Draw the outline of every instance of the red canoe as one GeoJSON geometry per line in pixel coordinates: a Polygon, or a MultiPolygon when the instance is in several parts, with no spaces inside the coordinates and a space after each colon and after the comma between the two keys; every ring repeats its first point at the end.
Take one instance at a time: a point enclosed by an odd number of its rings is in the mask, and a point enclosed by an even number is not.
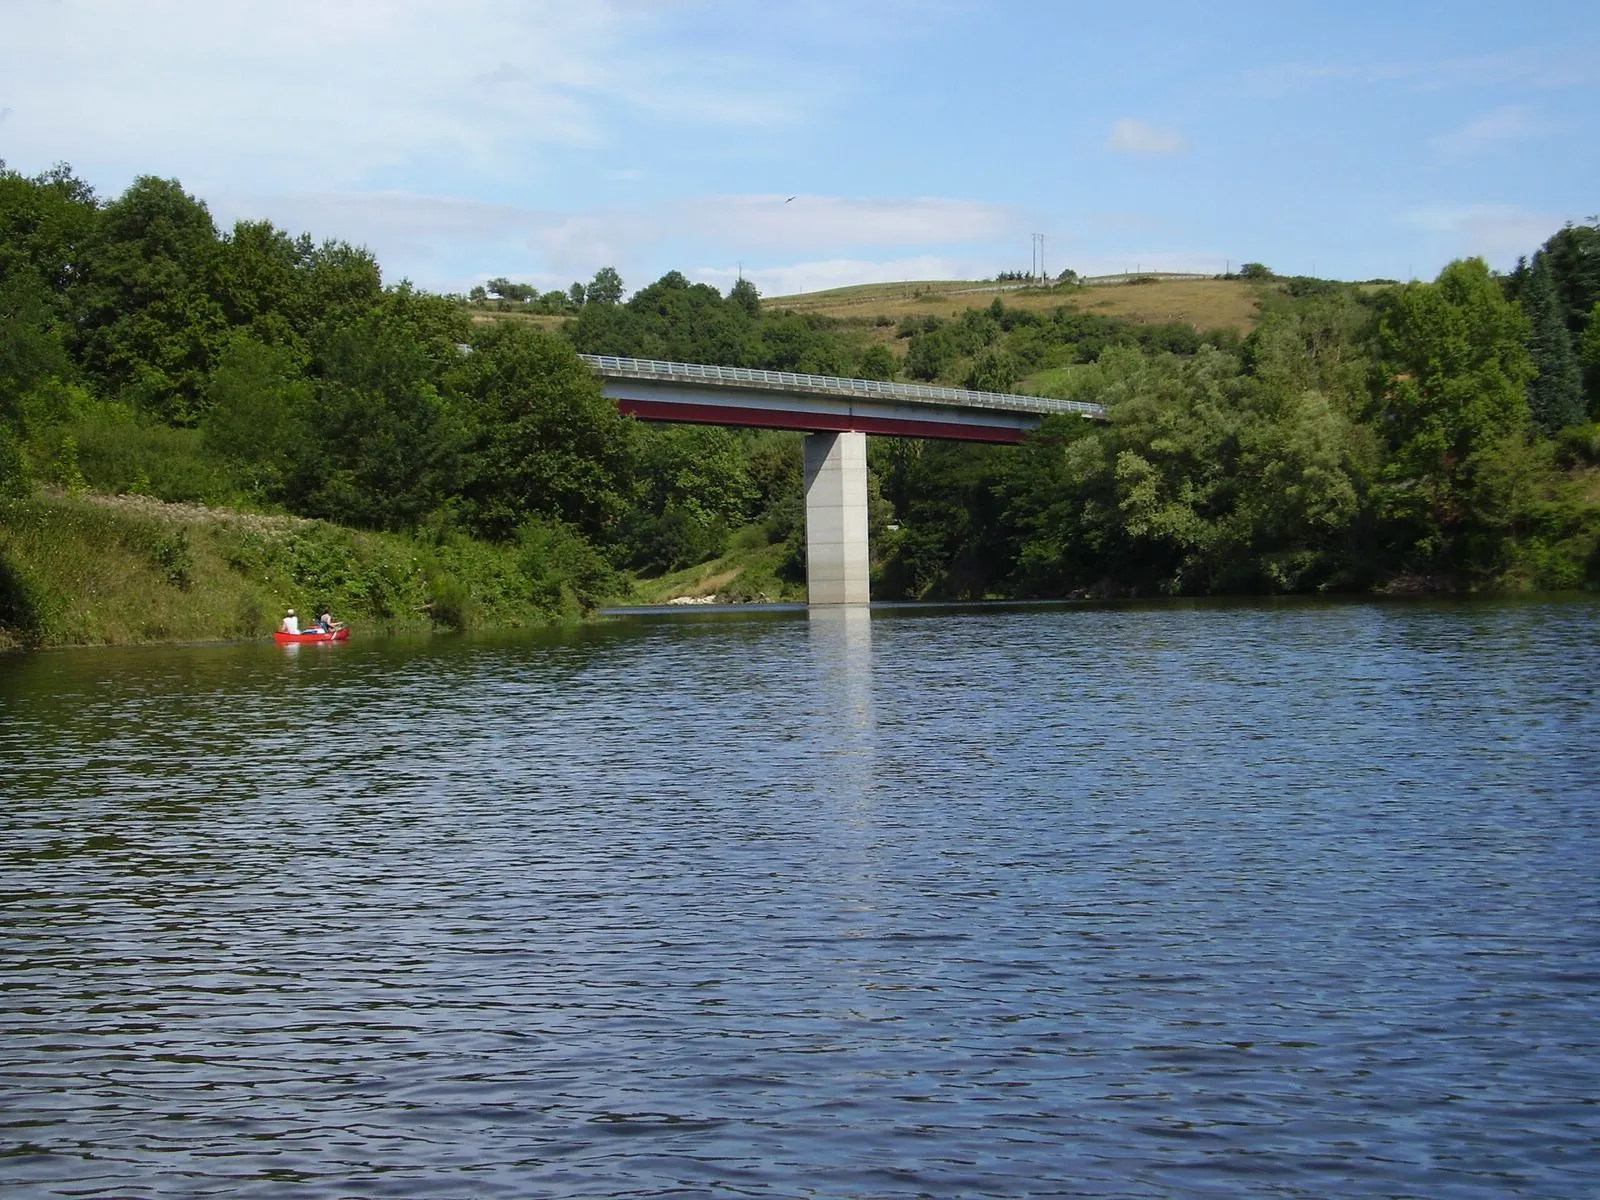
{"type": "Polygon", "coordinates": [[[274,633],[275,640],[279,645],[310,643],[324,643],[348,640],[349,634],[349,627],[341,627],[330,632],[314,631],[307,631],[296,634],[290,634],[279,630],[274,633]]]}

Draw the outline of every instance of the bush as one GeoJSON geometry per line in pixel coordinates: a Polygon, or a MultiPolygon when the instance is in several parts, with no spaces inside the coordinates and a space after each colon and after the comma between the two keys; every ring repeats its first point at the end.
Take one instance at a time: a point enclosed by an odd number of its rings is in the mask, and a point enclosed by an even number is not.
{"type": "Polygon", "coordinates": [[[203,451],[200,431],[140,422],[123,405],[101,405],[64,428],[56,475],[68,491],[91,489],[114,493],[137,492],[170,501],[222,504],[235,500],[237,490],[229,471],[203,451]]]}
{"type": "Polygon", "coordinates": [[[603,555],[574,528],[558,521],[534,519],[525,524],[518,533],[519,565],[528,582],[530,598],[541,611],[550,616],[592,612],[606,599],[621,590],[617,575],[603,555]]]}
{"type": "Polygon", "coordinates": [[[679,506],[670,506],[658,517],[648,518],[639,523],[628,540],[632,548],[631,560],[634,566],[648,572],[664,573],[713,559],[725,550],[728,539],[727,525],[719,518],[705,518],[679,506]]]}
{"type": "Polygon", "coordinates": [[[457,630],[463,630],[469,627],[476,606],[468,588],[454,575],[447,571],[436,570],[429,573],[427,580],[428,599],[427,604],[431,619],[436,626],[457,630]]]}
{"type": "Polygon", "coordinates": [[[35,589],[17,567],[0,554],[0,627],[17,635],[25,642],[34,641],[42,623],[39,601],[35,589]]]}
{"type": "Polygon", "coordinates": [[[1600,465],[1600,423],[1589,424],[1568,426],[1556,433],[1556,460],[1565,467],[1600,465]]]}
{"type": "Polygon", "coordinates": [[[0,424],[0,497],[27,495],[31,489],[28,470],[20,439],[16,438],[5,425],[0,424]]]}

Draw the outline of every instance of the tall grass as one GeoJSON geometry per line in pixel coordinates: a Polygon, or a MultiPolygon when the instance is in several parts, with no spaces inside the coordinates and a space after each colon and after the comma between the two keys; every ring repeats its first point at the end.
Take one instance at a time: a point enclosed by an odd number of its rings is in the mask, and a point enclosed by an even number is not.
{"type": "Polygon", "coordinates": [[[565,551],[534,545],[495,546],[457,536],[419,537],[359,532],[315,521],[253,515],[123,497],[50,495],[0,500],[0,646],[98,644],[267,637],[286,608],[332,611],[360,631],[536,625],[575,618],[598,599],[593,571],[568,581],[565,551]]]}

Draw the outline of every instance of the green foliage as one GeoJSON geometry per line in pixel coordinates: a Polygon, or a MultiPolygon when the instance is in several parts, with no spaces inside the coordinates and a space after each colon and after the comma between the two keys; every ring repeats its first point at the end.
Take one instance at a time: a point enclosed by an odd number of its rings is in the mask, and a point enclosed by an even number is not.
{"type": "Polygon", "coordinates": [[[315,414],[282,490],[296,511],[363,528],[396,530],[414,528],[460,486],[465,435],[462,425],[442,399],[435,384],[441,340],[450,336],[430,327],[428,308],[418,313],[404,302],[378,311],[332,334],[320,358],[325,373],[317,385],[315,414]]]}
{"type": "Polygon", "coordinates": [[[1480,259],[1450,263],[1433,284],[1411,284],[1390,293],[1379,323],[1380,382],[1375,415],[1389,452],[1377,498],[1379,516],[1393,527],[1389,536],[1412,549],[1406,557],[1411,569],[1457,571],[1465,568],[1472,519],[1475,476],[1509,435],[1523,433],[1529,421],[1526,386],[1535,373],[1526,348],[1527,322],[1520,310],[1506,299],[1480,259]]]}
{"type": "Polygon", "coordinates": [[[312,384],[296,366],[292,351],[244,336],[235,338],[221,356],[208,384],[206,415],[202,422],[204,447],[211,454],[233,465],[250,493],[273,499],[283,498],[285,482],[309,440],[318,436],[312,384]]]}
{"type": "Polygon", "coordinates": [[[592,537],[604,537],[625,512],[630,498],[633,449],[628,424],[604,397],[597,381],[568,344],[533,330],[503,323],[482,328],[474,335],[473,352],[456,368],[454,400],[466,423],[468,438],[461,495],[462,513],[470,526],[485,536],[504,540],[534,516],[561,521],[592,537]]]}
{"type": "Polygon", "coordinates": [[[621,581],[609,562],[577,529],[554,520],[533,518],[518,531],[519,566],[527,579],[531,601],[552,618],[590,613],[602,603],[622,590],[621,581]]]}
{"type": "Polygon", "coordinates": [[[1593,418],[1600,418],[1600,301],[1597,301],[1590,313],[1580,346],[1580,361],[1584,373],[1585,391],[1588,403],[1588,414],[1593,418]]]}
{"type": "Polygon", "coordinates": [[[206,205],[186,193],[177,181],[141,176],[122,196],[105,207],[85,251],[82,281],[77,285],[75,335],[81,363],[104,392],[154,416],[178,425],[198,419],[206,378],[225,335],[226,317],[210,286],[220,244],[206,205]]]}
{"type": "Polygon", "coordinates": [[[952,368],[961,354],[952,332],[944,326],[930,331],[920,331],[911,337],[905,362],[905,373],[913,379],[929,382],[937,381],[952,368]]]}
{"type": "Polygon", "coordinates": [[[435,568],[426,575],[427,607],[434,625],[449,629],[463,630],[469,627],[477,614],[477,607],[467,585],[451,572],[441,568],[435,568]]]}
{"type": "Polygon", "coordinates": [[[42,631],[43,619],[38,589],[4,553],[0,553],[0,633],[8,633],[26,645],[37,642],[42,631]]]}
{"type": "Polygon", "coordinates": [[[1555,440],[1555,451],[1562,465],[1566,467],[1583,466],[1600,466],[1600,423],[1593,422],[1581,425],[1569,425],[1560,431],[1555,440]]]}
{"type": "Polygon", "coordinates": [[[648,573],[660,573],[694,565],[716,557],[727,548],[729,533],[728,526],[721,518],[670,504],[660,515],[642,517],[634,522],[628,533],[631,565],[648,573]]]}
{"type": "Polygon", "coordinates": [[[886,346],[880,344],[869,347],[863,354],[857,365],[855,373],[857,377],[872,380],[893,381],[898,371],[898,362],[892,351],[886,346]]]}
{"type": "Polygon", "coordinates": [[[1023,373],[1021,364],[1014,356],[1004,350],[986,347],[973,361],[963,382],[965,387],[976,390],[999,393],[1011,392],[1023,373]]]}
{"type": "Polygon", "coordinates": [[[1531,326],[1529,349],[1536,375],[1529,385],[1529,405],[1534,420],[1548,435],[1582,420],[1585,412],[1580,366],[1561,306],[1548,253],[1540,251],[1534,257],[1519,299],[1531,326]]]}
{"type": "Polygon", "coordinates": [[[742,525],[759,493],[747,470],[747,454],[739,435],[730,430],[712,426],[643,426],[637,429],[641,496],[645,509],[661,514],[671,507],[684,511],[702,524],[742,525]]]}
{"type": "Polygon", "coordinates": [[[624,284],[618,272],[613,268],[608,266],[600,269],[584,291],[585,305],[612,306],[619,304],[624,293],[624,284]]]}
{"type": "MultiPolygon", "coordinates": [[[[106,492],[138,492],[165,500],[221,504],[234,499],[238,489],[228,469],[204,451],[202,436],[198,430],[167,426],[139,416],[124,404],[90,404],[80,416],[62,426],[73,445],[73,462],[78,466],[81,487],[106,492]]],[[[63,476],[63,487],[74,488],[63,476]]]]}
{"type": "Polygon", "coordinates": [[[760,294],[752,282],[741,277],[731,288],[727,297],[729,301],[744,311],[749,318],[754,319],[760,316],[761,309],[760,294]]]}

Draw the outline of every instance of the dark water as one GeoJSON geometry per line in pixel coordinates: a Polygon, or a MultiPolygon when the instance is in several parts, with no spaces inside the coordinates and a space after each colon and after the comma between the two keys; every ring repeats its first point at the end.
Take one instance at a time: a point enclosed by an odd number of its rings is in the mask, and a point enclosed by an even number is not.
{"type": "Polygon", "coordinates": [[[1567,603],[880,613],[869,622],[796,616],[634,621],[552,638],[63,652],[0,660],[0,1184],[17,1196],[1215,1196],[1594,1197],[1600,1185],[1600,604],[1567,603]]]}

